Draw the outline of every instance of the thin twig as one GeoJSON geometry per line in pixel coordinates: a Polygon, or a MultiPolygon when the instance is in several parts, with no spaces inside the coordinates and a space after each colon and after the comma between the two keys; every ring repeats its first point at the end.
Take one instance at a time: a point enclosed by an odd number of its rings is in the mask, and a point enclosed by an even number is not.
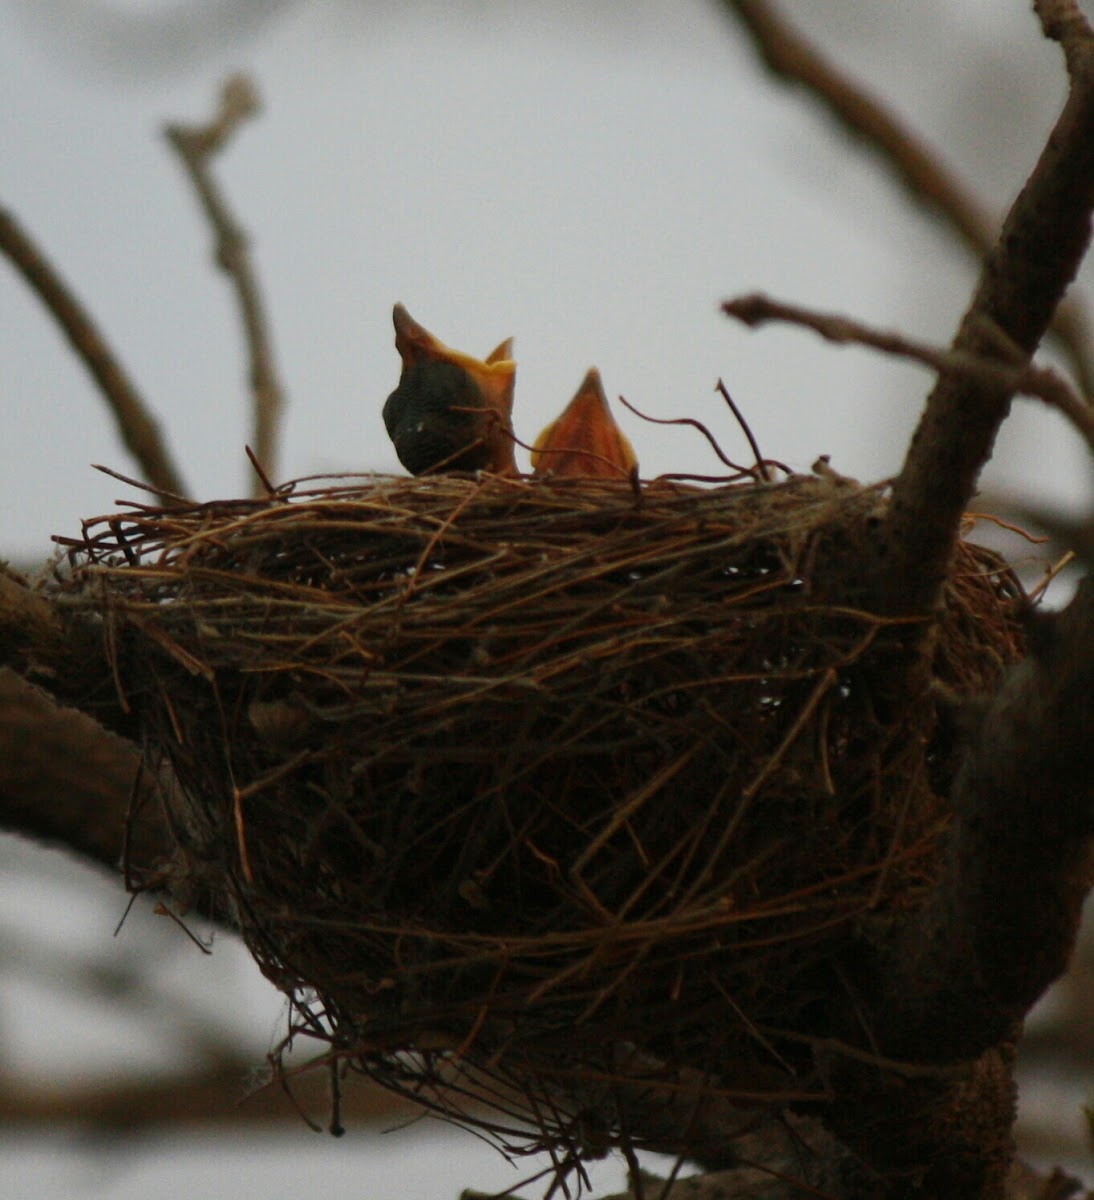
{"type": "Polygon", "coordinates": [[[245,451],[262,487],[263,492],[268,498],[278,495],[278,490],[270,481],[262,464],[250,445],[246,445],[245,451]]]}
{"type": "MultiPolygon", "coordinates": [[[[215,237],[215,262],[233,281],[250,359],[250,381],[254,407],[254,421],[251,441],[255,457],[262,465],[267,477],[276,474],[277,440],[283,396],[260,288],[251,261],[247,235],[237,222],[211,173],[210,162],[244,121],[259,112],[260,102],[253,82],[241,74],[230,77],[222,88],[218,111],[208,124],[194,127],[176,123],[167,125],[165,134],[186,168],[215,237]]],[[[266,494],[263,478],[259,476],[251,488],[255,496],[266,494]]]]}
{"type": "Polygon", "coordinates": [[[1051,368],[1024,363],[1019,349],[999,330],[995,330],[996,344],[1017,362],[1014,366],[967,351],[941,348],[911,339],[894,331],[880,330],[853,319],[833,314],[827,314],[774,300],[760,293],[754,293],[724,302],[722,311],[753,328],[770,321],[780,321],[806,327],[833,343],[865,345],[890,355],[916,361],[944,375],[955,375],[982,382],[988,386],[1039,399],[1058,410],[1073,423],[1094,453],[1094,407],[1076,393],[1062,376],[1051,368]]]}
{"type": "Polygon", "coordinates": [[[111,411],[124,444],[152,485],[168,503],[172,497],[186,494],[187,488],[161,436],[159,428],[132,381],[89,314],[56,270],[11,213],[0,207],[0,247],[33,290],[60,326],[69,342],[92,376],[111,411]]]}
{"type": "MultiPolygon", "coordinates": [[[[940,155],[861,84],[826,60],[819,50],[795,29],[769,0],[722,0],[723,6],[743,23],[768,70],[780,79],[806,87],[843,129],[875,149],[883,162],[916,200],[933,210],[979,260],[990,250],[996,239],[997,225],[973,194],[942,161],[940,155]]],[[[1083,393],[1094,395],[1094,338],[1087,308],[1073,297],[1059,305],[1050,329],[1070,362],[1083,393]]],[[[1048,37],[1056,36],[1045,22],[1066,32],[1073,46],[1079,37],[1073,23],[1065,22],[1056,10],[1074,10],[1073,0],[1040,0],[1037,7],[1048,37]]]]}
{"type": "Polygon", "coordinates": [[[754,456],[755,466],[761,480],[768,483],[771,478],[757,441],[750,426],[744,417],[741,411],[729,392],[723,380],[719,378],[716,385],[716,391],[722,396],[745,435],[754,456]]]}
{"type": "MultiPolygon", "coordinates": [[[[177,504],[186,505],[190,502],[183,493],[173,493],[141,482],[102,464],[92,463],[91,468],[98,471],[132,487],[158,495],[165,504],[177,504]]],[[[62,541],[61,537],[54,537],[54,541],[62,541]]]]}
{"type": "MultiPolygon", "coordinates": [[[[696,429],[705,439],[719,460],[735,473],[730,477],[684,473],[663,473],[656,478],[660,480],[690,480],[700,482],[725,483],[747,477],[755,480],[770,481],[772,477],[771,472],[776,469],[788,476],[793,473],[786,464],[774,459],[758,459],[754,467],[740,465],[728,458],[711,432],[703,423],[694,418],[656,418],[640,409],[620,395],[619,402],[642,420],[652,424],[671,426],[686,426],[696,429]]],[[[753,450],[759,452],[753,438],[735,404],[730,400],[730,406],[739,422],[745,430],[753,450]]]]}

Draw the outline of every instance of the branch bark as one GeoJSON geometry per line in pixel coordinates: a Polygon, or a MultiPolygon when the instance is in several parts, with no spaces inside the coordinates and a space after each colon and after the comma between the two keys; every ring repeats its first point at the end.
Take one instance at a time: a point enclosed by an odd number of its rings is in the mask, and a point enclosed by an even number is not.
{"type": "MultiPolygon", "coordinates": [[[[139,721],[120,701],[101,629],[82,620],[70,620],[14,572],[0,565],[0,829],[45,841],[118,874],[124,868],[133,887],[161,889],[161,867],[171,859],[177,843],[166,821],[164,798],[177,783],[164,769],[154,775],[134,740],[140,738],[139,721]]],[[[213,921],[230,926],[222,897],[197,893],[190,898],[193,907],[213,921]]]]}
{"type": "MultiPolygon", "coordinates": [[[[292,1078],[291,1094],[276,1081],[248,1091],[247,1080],[255,1078],[255,1061],[242,1054],[163,1079],[102,1079],[79,1084],[69,1083],[52,1087],[43,1081],[33,1087],[28,1081],[0,1074],[0,1119],[10,1133],[20,1129],[38,1136],[64,1126],[103,1138],[121,1133],[130,1139],[137,1131],[159,1130],[176,1137],[182,1128],[212,1127],[238,1134],[242,1127],[261,1125],[266,1133],[274,1122],[284,1123],[286,1135],[300,1134],[302,1114],[315,1114],[320,1120],[329,1106],[329,1079],[321,1069],[292,1078]]],[[[413,1103],[352,1075],[344,1084],[343,1113],[347,1120],[390,1125],[410,1123],[422,1113],[413,1103]]]]}
{"type": "Polygon", "coordinates": [[[832,1129],[853,1149],[899,1178],[904,1172],[925,1195],[999,1196],[1013,1149],[1013,1048],[1029,1007],[1066,968],[1074,946],[1082,904],[1094,880],[1094,745],[1088,733],[1094,722],[1094,581],[1086,580],[1063,614],[1039,617],[1031,635],[1032,652],[981,711],[952,791],[956,815],[940,879],[926,905],[895,932],[875,961],[852,982],[858,1002],[857,1029],[844,1017],[846,1039],[864,1038],[885,1057],[940,1067],[938,1074],[902,1078],[899,1071],[882,1074],[847,1056],[834,1055],[824,1068],[838,1098],[828,1113],[832,1129]]]}
{"type": "Polygon", "coordinates": [[[60,846],[116,873],[120,868],[126,843],[127,814],[133,797],[136,809],[147,815],[132,824],[129,847],[136,862],[148,863],[168,856],[172,847],[164,824],[152,815],[159,811],[150,801],[150,784],[139,780],[140,754],[136,746],[104,729],[86,714],[63,706],[7,668],[0,666],[0,827],[60,846]]]}
{"type": "Polygon", "coordinates": [[[984,709],[955,783],[953,797],[957,815],[942,878],[929,905],[899,940],[886,960],[886,987],[875,1015],[875,1034],[891,1054],[941,1062],[970,1059],[1012,1036],[1022,1018],[1044,989],[1067,968],[1077,931],[1082,904],[1094,880],[1094,743],[1089,732],[1094,723],[1094,580],[1087,578],[1063,613],[1041,615],[1032,626],[1031,652],[984,709]]]}

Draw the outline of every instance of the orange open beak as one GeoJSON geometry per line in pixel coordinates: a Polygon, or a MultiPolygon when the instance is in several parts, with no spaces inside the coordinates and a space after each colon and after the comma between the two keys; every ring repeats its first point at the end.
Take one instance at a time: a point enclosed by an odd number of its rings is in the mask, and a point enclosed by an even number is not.
{"type": "Polygon", "coordinates": [[[619,428],[610,410],[597,368],[590,369],[575,395],[559,418],[542,431],[536,442],[530,458],[536,476],[612,478],[629,478],[637,468],[637,459],[631,443],[619,428]]]}

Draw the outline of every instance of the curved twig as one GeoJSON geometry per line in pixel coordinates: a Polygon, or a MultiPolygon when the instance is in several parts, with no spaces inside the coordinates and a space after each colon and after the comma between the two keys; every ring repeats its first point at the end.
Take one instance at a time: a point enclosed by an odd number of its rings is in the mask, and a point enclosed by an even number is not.
{"type": "Polygon", "coordinates": [[[86,309],[12,213],[0,208],[0,247],[60,326],[71,345],[97,384],[112,413],[124,444],[145,474],[150,484],[169,502],[172,496],[186,495],[187,489],[153,418],[135,386],[86,309]]]}

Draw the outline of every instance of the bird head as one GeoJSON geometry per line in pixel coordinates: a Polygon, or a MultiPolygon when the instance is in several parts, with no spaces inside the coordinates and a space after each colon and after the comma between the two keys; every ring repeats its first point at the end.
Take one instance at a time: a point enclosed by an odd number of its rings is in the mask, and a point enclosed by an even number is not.
{"type": "Polygon", "coordinates": [[[627,479],[637,468],[637,459],[631,443],[618,426],[610,410],[597,368],[590,369],[578,390],[562,414],[542,431],[535,443],[531,458],[534,473],[539,476],[627,479]]]}
{"type": "Polygon", "coordinates": [[[382,410],[385,424],[401,463],[414,475],[447,470],[486,470],[501,474],[516,475],[511,417],[516,365],[511,357],[512,339],[505,340],[483,361],[447,347],[413,319],[403,305],[397,303],[393,312],[396,347],[403,362],[399,385],[389,397],[382,410]]]}

